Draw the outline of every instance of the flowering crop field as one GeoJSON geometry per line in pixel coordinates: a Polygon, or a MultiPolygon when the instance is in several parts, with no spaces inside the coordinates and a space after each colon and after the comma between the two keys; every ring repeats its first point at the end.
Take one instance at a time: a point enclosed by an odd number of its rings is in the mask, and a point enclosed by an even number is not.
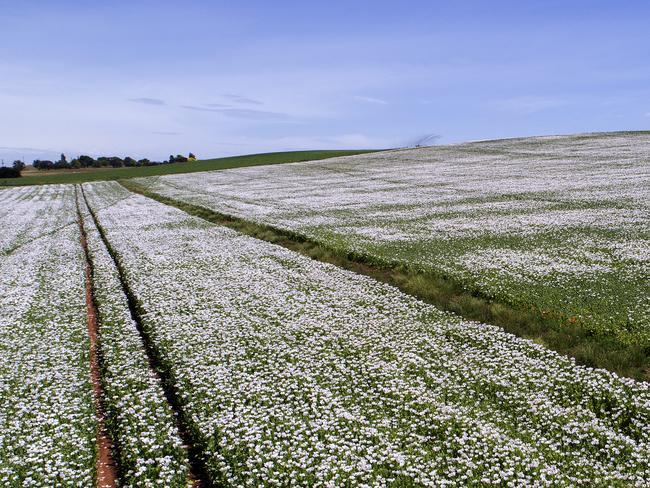
{"type": "Polygon", "coordinates": [[[87,333],[83,250],[80,245],[80,232],[77,224],[74,187],[69,186],[49,186],[0,191],[0,486],[91,486],[95,471],[95,443],[96,427],[92,388],[90,382],[89,341],[87,333]]]}
{"type": "Polygon", "coordinates": [[[159,380],[152,371],[142,341],[131,316],[127,298],[124,293],[117,269],[94,224],[83,199],[79,195],[79,203],[84,222],[88,247],[93,269],[92,280],[99,318],[98,325],[99,344],[102,360],[102,377],[107,415],[107,427],[117,448],[117,460],[120,467],[122,486],[144,486],[186,487],[188,474],[187,461],[171,410],[165,396],[159,380]]]}
{"type": "MultiPolygon", "coordinates": [[[[0,486],[93,486],[97,481],[97,414],[92,385],[85,274],[86,259],[82,245],[75,186],[53,185],[0,190],[0,486]]],[[[129,308],[114,264],[87,212],[83,212],[90,257],[93,262],[93,286],[99,314],[99,336],[104,402],[108,415],[107,426],[113,440],[120,468],[120,486],[187,486],[188,464],[171,410],[158,379],[151,371],[142,341],[130,316],[129,308]]]]}
{"type": "MultiPolygon", "coordinates": [[[[648,486],[650,477],[650,384],[617,377],[609,372],[583,367],[537,344],[506,333],[500,328],[467,321],[414,299],[392,287],[216,225],[128,191],[116,183],[83,184],[87,198],[138,306],[141,324],[179,394],[181,410],[212,482],[245,486],[648,486]]],[[[379,186],[395,187],[395,181],[376,181],[379,186]]],[[[414,178],[407,167],[401,178],[414,178]]],[[[368,191],[366,204],[377,196],[368,191]]]]}
{"type": "Polygon", "coordinates": [[[137,182],[158,194],[234,216],[295,232],[344,253],[354,253],[382,266],[400,266],[453,279],[467,290],[519,307],[532,308],[581,325],[590,333],[612,337],[624,344],[650,344],[650,133],[614,133],[577,136],[540,137],[472,143],[376,153],[321,161],[142,179],[137,182]]]}

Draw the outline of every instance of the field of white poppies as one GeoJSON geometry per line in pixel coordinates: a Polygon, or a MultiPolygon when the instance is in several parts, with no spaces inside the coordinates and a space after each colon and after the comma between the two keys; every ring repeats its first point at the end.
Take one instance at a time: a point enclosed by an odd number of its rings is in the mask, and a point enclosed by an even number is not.
{"type": "Polygon", "coordinates": [[[447,277],[482,296],[522,307],[531,307],[583,326],[589,334],[609,335],[624,344],[650,344],[650,133],[614,133],[577,136],[540,137],[482,142],[384,152],[319,161],[267,167],[242,168],[219,172],[164,176],[138,180],[139,184],[158,194],[234,216],[292,231],[335,249],[386,266],[402,266],[447,277]]]}
{"type": "Polygon", "coordinates": [[[95,421],[92,388],[90,382],[89,341],[86,329],[86,313],[83,252],[79,242],[80,234],[77,222],[74,186],[49,186],[0,191],[0,338],[0,486],[89,486],[93,478],[95,449],[95,421]]]}
{"type": "MultiPolygon", "coordinates": [[[[96,483],[98,414],[111,440],[118,486],[313,486],[317,487],[506,486],[650,486],[650,384],[584,366],[533,341],[521,339],[499,328],[445,312],[388,285],[210,222],[128,190],[117,182],[11,188],[0,192],[0,486],[92,486],[96,483]],[[86,286],[92,286],[102,391],[98,401],[91,382],[86,286]],[[83,270],[92,269],[88,284],[83,270]]],[[[389,152],[323,161],[139,180],[141,185],[166,196],[288,230],[383,263],[418,267],[450,276],[487,295],[580,319],[593,332],[629,342],[649,340],[650,134],[620,134],[499,141],[389,152]]]]}
{"type": "Polygon", "coordinates": [[[122,473],[122,483],[127,486],[183,486],[186,482],[188,471],[188,462],[170,406],[165,397],[160,380],[151,367],[141,338],[132,317],[116,266],[101,238],[83,199],[79,193],[78,198],[88,245],[89,255],[93,268],[93,288],[98,314],[98,331],[103,370],[104,402],[107,415],[107,426],[116,447],[115,454],[122,473]]]}
{"type": "Polygon", "coordinates": [[[650,392],[647,384],[621,379],[610,373],[584,368],[536,344],[515,338],[495,327],[464,321],[409,297],[391,287],[212,224],[123,189],[118,183],[84,184],[86,196],[138,302],[143,326],[179,394],[184,418],[213,481],[234,485],[369,486],[421,486],[510,484],[642,485],[650,481],[650,392]]]}

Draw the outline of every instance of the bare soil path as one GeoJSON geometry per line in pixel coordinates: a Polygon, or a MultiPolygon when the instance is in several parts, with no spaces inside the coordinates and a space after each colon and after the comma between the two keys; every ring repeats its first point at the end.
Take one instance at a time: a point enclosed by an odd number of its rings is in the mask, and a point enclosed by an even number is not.
{"type": "Polygon", "coordinates": [[[86,238],[81,219],[79,223],[81,230],[81,245],[86,256],[85,272],[86,290],[87,323],[90,342],[91,381],[93,386],[95,401],[95,408],[98,426],[97,433],[97,445],[98,453],[96,469],[97,473],[97,488],[113,488],[117,486],[117,467],[112,452],[112,443],[106,429],[104,420],[105,414],[102,402],[103,390],[101,383],[97,341],[97,312],[93,297],[92,286],[91,268],[88,259],[86,238]]]}
{"type": "MultiPolygon", "coordinates": [[[[174,415],[178,432],[183,442],[183,447],[187,453],[187,457],[189,461],[188,486],[194,488],[209,488],[213,486],[206,472],[201,456],[200,450],[195,444],[184,420],[183,412],[178,397],[178,393],[175,389],[168,373],[161,366],[155,348],[143,327],[135,298],[127,283],[123,270],[93,210],[88,204],[83,188],[79,186],[81,198],[88,209],[92,222],[96,227],[102,240],[115,264],[129,307],[130,313],[142,340],[144,349],[148,360],[150,369],[160,382],[166,399],[174,415]]],[[[86,253],[87,297],[93,306],[91,312],[89,308],[89,332],[91,339],[91,356],[97,357],[97,339],[96,310],[92,293],[92,262],[87,251],[82,215],[78,207],[80,224],[82,231],[82,245],[86,253]],[[94,325],[91,331],[90,322],[91,315],[94,325]]],[[[106,465],[116,467],[109,456],[106,465]]],[[[100,483],[97,487],[116,486],[109,484],[105,485],[100,483]]],[[[99,363],[94,361],[93,364],[98,367],[99,363]]],[[[99,381],[99,368],[96,372],[99,381]]],[[[101,399],[101,383],[99,393],[101,399]]],[[[110,448],[108,453],[110,457],[110,448]]]]}

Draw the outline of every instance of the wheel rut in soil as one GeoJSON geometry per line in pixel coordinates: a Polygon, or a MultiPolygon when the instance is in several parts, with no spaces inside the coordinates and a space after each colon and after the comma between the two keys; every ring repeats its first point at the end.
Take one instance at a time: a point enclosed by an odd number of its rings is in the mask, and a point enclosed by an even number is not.
{"type": "MultiPolygon", "coordinates": [[[[117,270],[124,294],[127,298],[131,317],[135,324],[142,341],[149,364],[151,370],[160,382],[166,399],[174,415],[178,432],[183,442],[183,447],[187,453],[190,466],[190,471],[188,477],[188,485],[194,488],[210,488],[214,486],[207,475],[200,453],[191,436],[190,431],[184,420],[183,412],[169,372],[162,368],[154,345],[143,327],[138,304],[126,280],[125,274],[115,252],[107,238],[104,231],[99,222],[95,213],[88,203],[83,187],[79,187],[83,202],[91,217],[92,223],[98,231],[103,243],[110,255],[117,270]]],[[[92,261],[87,253],[87,262],[92,272],[92,261]]],[[[85,244],[85,231],[82,224],[82,235],[85,244]]],[[[80,220],[82,218],[81,211],[78,207],[80,220]]]]}

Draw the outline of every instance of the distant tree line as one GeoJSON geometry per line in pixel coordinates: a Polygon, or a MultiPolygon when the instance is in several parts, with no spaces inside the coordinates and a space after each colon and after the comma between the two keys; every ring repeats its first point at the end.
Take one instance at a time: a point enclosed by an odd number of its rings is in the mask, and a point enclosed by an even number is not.
{"type": "MultiPolygon", "coordinates": [[[[187,157],[182,155],[170,156],[168,161],[152,161],[145,159],[136,160],[128,156],[124,158],[116,157],[101,157],[95,158],[86,155],[82,155],[77,158],[68,161],[64,153],[59,160],[55,162],[48,160],[34,160],[32,164],[34,168],[41,170],[64,169],[97,168],[104,168],[109,167],[113,168],[150,166],[163,164],[189,162],[196,161],[196,157],[192,152],[187,157]]],[[[0,167],[0,178],[14,178],[22,176],[21,172],[27,166],[22,160],[15,160],[12,167],[0,167]]]]}
{"type": "Polygon", "coordinates": [[[69,161],[63,153],[59,160],[55,162],[48,160],[34,160],[32,164],[34,168],[41,170],[64,169],[97,168],[106,168],[139,167],[180,162],[196,161],[196,158],[191,152],[187,157],[180,155],[175,156],[171,155],[168,161],[151,161],[145,158],[138,160],[128,156],[123,158],[114,156],[93,158],[87,155],[82,155],[69,161]]]}

